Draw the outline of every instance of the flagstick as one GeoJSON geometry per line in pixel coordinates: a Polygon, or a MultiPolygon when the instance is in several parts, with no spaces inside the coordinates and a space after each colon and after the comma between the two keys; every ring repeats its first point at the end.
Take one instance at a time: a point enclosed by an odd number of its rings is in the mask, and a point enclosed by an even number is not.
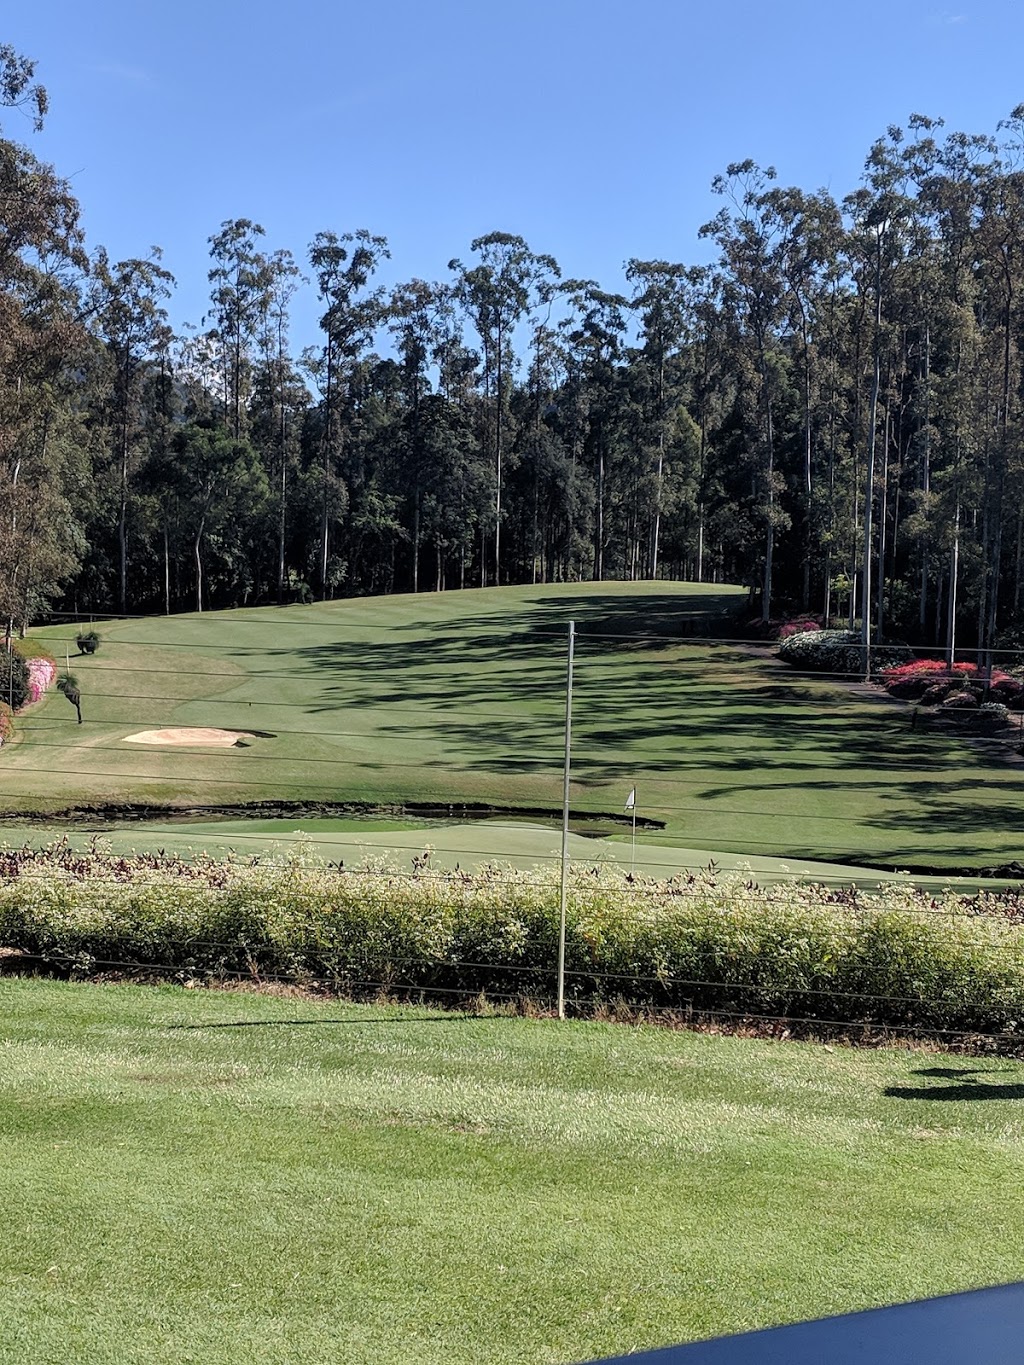
{"type": "Polygon", "coordinates": [[[572,699],[574,644],[574,622],[569,622],[568,644],[565,723],[565,743],[563,789],[563,816],[561,862],[560,917],[557,980],[558,1001],[557,1008],[559,1019],[565,1019],[565,971],[566,937],[569,820],[572,699]]]}
{"type": "Polygon", "coordinates": [[[633,792],[634,797],[632,809],[632,828],[631,851],[631,876],[635,871],[635,847],[636,825],[636,809],[635,786],[633,792]]]}

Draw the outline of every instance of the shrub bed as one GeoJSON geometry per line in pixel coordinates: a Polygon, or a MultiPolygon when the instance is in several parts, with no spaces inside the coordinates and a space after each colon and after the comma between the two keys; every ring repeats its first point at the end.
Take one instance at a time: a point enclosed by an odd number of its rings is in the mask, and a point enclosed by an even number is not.
{"type": "MultiPolygon", "coordinates": [[[[60,846],[46,852],[0,852],[0,944],[68,972],[168,973],[182,980],[210,977],[284,978],[356,993],[374,988],[460,1003],[478,994],[551,999],[560,912],[558,873],[401,873],[388,869],[340,871],[303,858],[252,864],[80,855],[60,846]]],[[[896,885],[877,896],[792,883],[767,888],[707,874],[651,884],[604,869],[573,872],[567,922],[568,999],[580,1013],[612,1000],[634,1008],[772,1016],[910,1029],[1014,1033],[1024,1029],[1024,904],[1017,895],[933,898],[896,885]]]]}
{"type": "MultiPolygon", "coordinates": [[[[907,700],[919,700],[925,706],[942,704],[953,694],[962,696],[968,693],[977,701],[985,692],[984,682],[979,678],[978,666],[973,662],[957,661],[950,666],[943,660],[916,659],[909,662],[885,669],[882,674],[882,684],[891,695],[907,700]]],[[[1024,685],[1000,669],[992,669],[988,690],[991,700],[1015,709],[1024,707],[1024,685]]]]}

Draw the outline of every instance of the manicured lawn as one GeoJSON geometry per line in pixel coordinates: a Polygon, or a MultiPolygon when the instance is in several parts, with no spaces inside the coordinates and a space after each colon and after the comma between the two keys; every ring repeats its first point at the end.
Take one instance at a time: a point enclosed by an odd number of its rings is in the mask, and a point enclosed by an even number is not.
{"type": "MultiPolygon", "coordinates": [[[[273,799],[492,803],[514,808],[560,807],[566,622],[577,621],[573,806],[581,810],[618,813],[634,784],[640,813],[665,821],[664,833],[639,835],[645,846],[822,861],[978,866],[1024,858],[1020,800],[1022,769],[994,761],[965,742],[909,729],[909,711],[818,678],[801,679],[743,649],[676,638],[737,600],[737,589],[680,584],[590,584],[459,592],[122,622],[106,626],[99,654],[71,661],[83,684],[85,725],[56,693],[21,724],[22,739],[0,752],[0,801],[9,809],[57,809],[71,803],[134,800],[206,804],[273,799]],[[174,724],[270,731],[244,749],[157,750],[122,743],[133,732],[174,724]],[[640,643],[637,634],[666,638],[640,643]]],[[[494,855],[518,854],[521,838],[495,832],[494,855]]],[[[67,627],[41,632],[62,659],[67,627]]]]}
{"type": "Polygon", "coordinates": [[[1024,1180],[1024,1063],[891,1051],[857,1051],[591,1024],[469,1017],[228,993],[6,980],[3,985],[0,1175],[6,1234],[0,1241],[4,1312],[0,1359],[24,1365],[61,1360],[169,1362],[560,1362],[1014,1279],[1024,1275],[1024,1208],[1014,1194],[1024,1180]]]}

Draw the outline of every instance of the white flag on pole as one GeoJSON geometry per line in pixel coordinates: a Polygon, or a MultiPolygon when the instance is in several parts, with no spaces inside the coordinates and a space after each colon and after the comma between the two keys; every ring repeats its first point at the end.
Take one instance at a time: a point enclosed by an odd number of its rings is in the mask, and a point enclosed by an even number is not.
{"type": "Polygon", "coordinates": [[[635,801],[636,791],[634,786],[631,790],[627,798],[624,809],[627,811],[635,808],[635,801]]]}

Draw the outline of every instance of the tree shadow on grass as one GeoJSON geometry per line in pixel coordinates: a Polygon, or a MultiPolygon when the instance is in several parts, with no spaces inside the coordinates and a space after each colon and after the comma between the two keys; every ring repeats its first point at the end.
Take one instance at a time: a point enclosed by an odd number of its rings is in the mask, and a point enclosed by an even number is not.
{"type": "MultiPolygon", "coordinates": [[[[915,1087],[909,1086],[890,1086],[883,1091],[887,1097],[908,1100],[941,1101],[1024,1100],[1024,1083],[989,1083],[985,1078],[998,1073],[991,1069],[954,1068],[935,1067],[920,1069],[913,1074],[956,1082],[948,1085],[915,1087]]],[[[1000,1068],[1001,1073],[1013,1068],[1000,1068]]]]}

